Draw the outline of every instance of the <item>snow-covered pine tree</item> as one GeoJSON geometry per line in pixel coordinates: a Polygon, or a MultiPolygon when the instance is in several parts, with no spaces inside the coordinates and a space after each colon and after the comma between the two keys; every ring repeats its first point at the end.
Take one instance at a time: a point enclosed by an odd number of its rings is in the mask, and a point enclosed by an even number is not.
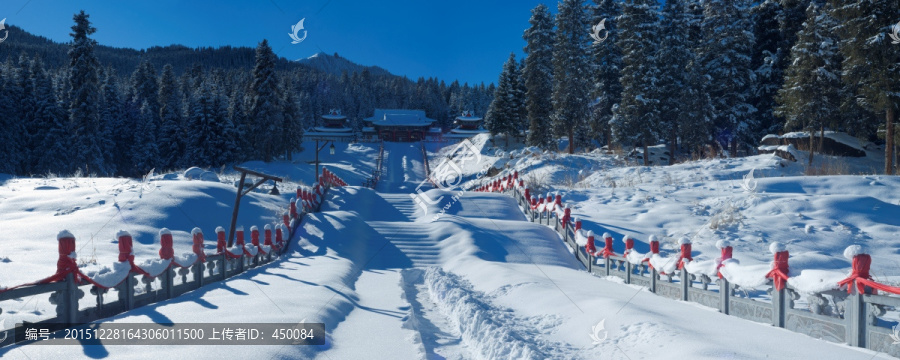
{"type": "Polygon", "coordinates": [[[286,160],[291,161],[293,152],[301,150],[301,141],[304,131],[302,124],[303,113],[300,108],[293,84],[288,78],[282,83],[283,93],[281,101],[284,107],[283,112],[284,116],[282,129],[280,131],[281,140],[280,149],[284,155],[286,160]]]}
{"type": "Polygon", "coordinates": [[[884,113],[885,149],[885,174],[894,174],[893,156],[896,108],[900,100],[896,89],[900,88],[900,54],[897,50],[897,46],[891,44],[891,27],[900,17],[900,7],[895,0],[848,1],[831,0],[834,9],[833,13],[839,24],[836,30],[841,39],[840,48],[844,60],[842,66],[844,80],[855,87],[857,102],[865,108],[876,113],[884,113]]]}
{"type": "Polygon", "coordinates": [[[791,51],[797,39],[798,33],[801,29],[803,24],[806,19],[807,10],[811,0],[779,0],[780,4],[778,16],[778,29],[781,33],[780,38],[779,51],[781,52],[778,57],[780,62],[779,67],[782,72],[790,65],[791,59],[791,51]]]}
{"type": "Polygon", "coordinates": [[[62,173],[66,174],[71,171],[69,159],[71,149],[67,141],[69,132],[67,126],[68,121],[64,111],[59,104],[54,90],[52,78],[44,71],[40,60],[36,59],[33,69],[35,94],[37,101],[36,116],[43,124],[44,130],[39,135],[41,139],[40,152],[36,154],[34,174],[62,173]]]}
{"type": "Polygon", "coordinates": [[[803,24],[791,53],[790,65],[787,69],[783,88],[778,92],[776,114],[786,119],[785,130],[801,129],[809,132],[809,163],[811,167],[815,150],[814,133],[827,126],[831,127],[839,118],[841,82],[840,78],[841,62],[837,37],[831,30],[837,25],[833,18],[814,3],[811,3],[806,12],[806,20],[803,24]]]}
{"type": "Polygon", "coordinates": [[[561,0],[558,6],[556,40],[554,48],[553,63],[554,86],[552,98],[554,110],[552,116],[553,132],[557,137],[566,136],[569,141],[568,152],[573,154],[576,144],[575,132],[584,123],[588,121],[590,110],[590,77],[585,75],[590,73],[590,65],[588,59],[589,32],[590,26],[585,6],[581,0],[561,0]]]}
{"type": "Polygon", "coordinates": [[[782,33],[779,29],[779,19],[782,15],[780,3],[776,0],[765,0],[751,8],[751,14],[754,25],[754,36],[756,40],[751,60],[751,66],[756,76],[749,103],[758,110],[755,114],[758,124],[755,137],[760,138],[765,135],[779,132],[783,127],[783,122],[774,116],[773,109],[776,105],[775,100],[778,91],[784,83],[784,70],[779,56],[784,54],[778,49],[783,43],[782,33]]]}
{"type": "Polygon", "coordinates": [[[246,102],[246,97],[242,87],[238,85],[232,92],[228,100],[228,114],[232,128],[230,135],[226,137],[231,142],[233,147],[232,160],[245,160],[246,155],[242,150],[242,146],[246,132],[247,117],[244,105],[246,102]]]}
{"type": "Polygon", "coordinates": [[[705,155],[704,147],[712,142],[713,115],[715,110],[712,104],[708,89],[709,85],[707,77],[703,74],[702,69],[697,63],[693,62],[688,66],[686,78],[686,86],[679,96],[682,102],[684,110],[679,115],[678,139],[680,139],[681,147],[691,153],[695,159],[705,155]]]}
{"type": "Polygon", "coordinates": [[[620,83],[624,86],[620,103],[614,110],[614,119],[611,125],[614,133],[620,143],[643,147],[643,161],[645,166],[650,165],[648,146],[652,145],[660,136],[660,123],[658,81],[657,43],[659,36],[657,4],[655,0],[637,0],[623,3],[623,10],[618,22],[619,39],[618,44],[623,53],[620,83]]]}
{"type": "Polygon", "coordinates": [[[251,103],[249,109],[248,114],[251,125],[247,129],[247,138],[253,145],[252,152],[263,161],[271,161],[275,156],[280,154],[276,142],[280,141],[276,133],[283,122],[282,106],[278,92],[279,88],[279,83],[275,68],[276,57],[267,41],[263,40],[256,49],[256,63],[252,73],[252,82],[249,95],[251,103]]]}
{"type": "Polygon", "coordinates": [[[18,62],[18,69],[15,84],[15,89],[19,94],[19,107],[23,121],[22,126],[25,131],[21,134],[23,146],[21,150],[22,154],[22,160],[18,165],[18,173],[34,174],[34,168],[36,155],[35,152],[39,151],[40,146],[37,142],[43,131],[44,125],[41,120],[36,115],[36,108],[37,108],[34,85],[34,62],[26,56],[24,52],[20,54],[18,62]]]}
{"type": "Polygon", "coordinates": [[[594,100],[591,113],[591,130],[594,136],[599,138],[604,145],[610,145],[612,141],[612,132],[609,124],[613,117],[612,108],[621,101],[622,86],[620,82],[622,62],[622,54],[618,44],[619,32],[617,24],[618,18],[621,14],[621,3],[616,0],[593,0],[597,5],[593,7],[592,24],[596,25],[605,20],[604,24],[607,38],[602,42],[593,42],[590,48],[594,68],[593,73],[593,89],[592,96],[594,100]]]}
{"type": "Polygon", "coordinates": [[[522,134],[525,134],[525,132],[528,127],[528,114],[525,94],[527,90],[526,90],[523,73],[525,64],[523,58],[518,64],[515,70],[513,93],[514,95],[512,101],[513,127],[513,132],[517,138],[522,134]]]}
{"type": "Polygon", "coordinates": [[[100,113],[100,124],[108,134],[108,140],[104,145],[109,151],[107,162],[118,174],[127,173],[132,167],[130,148],[133,137],[131,133],[121,129],[135,129],[136,119],[128,115],[118,84],[118,78],[110,68],[106,72],[101,88],[101,99],[102,107],[100,113]]]}
{"type": "Polygon", "coordinates": [[[668,0],[663,7],[660,31],[660,49],[656,60],[659,76],[657,88],[659,95],[659,133],[668,144],[669,152],[669,164],[674,164],[677,148],[677,138],[680,114],[686,110],[681,98],[677,95],[687,87],[687,66],[693,54],[691,45],[688,41],[687,32],[691,20],[688,13],[685,0],[668,0]]]}
{"type": "Polygon", "coordinates": [[[749,11],[749,0],[710,0],[704,3],[704,16],[703,27],[704,41],[699,51],[699,59],[704,75],[708,77],[710,97],[715,111],[713,115],[714,137],[718,145],[725,146],[730,144],[731,156],[736,155],[737,146],[740,142],[745,145],[754,144],[759,140],[753,138],[753,129],[757,128],[753,122],[755,109],[749,102],[755,75],[750,67],[752,50],[754,41],[749,11]]]}
{"type": "Polygon", "coordinates": [[[182,111],[181,96],[172,65],[166,64],[163,68],[159,83],[158,100],[160,107],[159,113],[160,125],[158,140],[159,140],[160,166],[164,169],[170,169],[176,166],[183,155],[184,149],[185,135],[183,130],[184,126],[181,115],[182,111]]]}
{"type": "Polygon", "coordinates": [[[158,130],[154,119],[158,116],[158,112],[153,109],[148,100],[144,100],[138,112],[138,122],[134,132],[134,137],[132,145],[132,153],[131,158],[133,162],[133,166],[136,176],[147,173],[151,170],[155,169],[159,163],[159,152],[156,135],[158,130]]]}
{"type": "Polygon", "coordinates": [[[540,4],[532,10],[532,15],[529,21],[531,25],[525,32],[523,36],[526,42],[524,50],[527,55],[524,60],[523,78],[526,90],[525,97],[528,127],[529,131],[527,141],[528,145],[547,148],[553,140],[550,121],[553,108],[551,97],[553,90],[553,49],[555,38],[554,29],[554,18],[545,4],[540,4]]]}
{"type": "Polygon", "coordinates": [[[73,17],[75,23],[70,34],[73,39],[68,53],[69,57],[68,76],[67,80],[69,92],[68,97],[69,117],[72,125],[71,134],[72,157],[70,161],[78,168],[84,170],[86,174],[108,174],[107,169],[103,161],[103,153],[97,137],[100,132],[99,115],[98,105],[100,101],[99,82],[97,74],[99,63],[94,54],[94,48],[96,41],[88,37],[97,30],[90,25],[89,16],[82,10],[73,17]]]}
{"type": "Polygon", "coordinates": [[[515,98],[517,93],[517,73],[518,63],[516,62],[515,55],[511,53],[507,61],[504,65],[498,83],[499,83],[494,94],[494,98],[485,117],[485,125],[494,137],[500,134],[505,134],[506,138],[506,146],[509,147],[509,138],[515,134],[518,112],[515,104],[519,101],[515,98]]]}
{"type": "MultiPolygon", "coordinates": [[[[4,144],[4,149],[0,153],[0,173],[7,174],[15,174],[17,170],[17,165],[22,162],[21,150],[23,147],[20,143],[23,131],[22,126],[21,115],[16,98],[15,93],[11,91],[2,91],[0,94],[0,114],[4,114],[0,118],[0,143],[4,144]]],[[[8,61],[0,66],[0,82],[5,90],[13,87],[10,78],[13,71],[11,62],[8,61]]]]}

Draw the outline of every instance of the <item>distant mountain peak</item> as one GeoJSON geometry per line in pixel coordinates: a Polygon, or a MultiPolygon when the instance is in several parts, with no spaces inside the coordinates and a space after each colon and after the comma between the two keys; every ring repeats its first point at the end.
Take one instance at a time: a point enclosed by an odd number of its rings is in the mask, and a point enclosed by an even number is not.
{"type": "Polygon", "coordinates": [[[386,70],[380,67],[374,66],[366,66],[355,63],[343,57],[336,53],[330,55],[323,52],[319,52],[306,58],[297,59],[296,62],[303,64],[318,70],[336,75],[340,75],[345,71],[349,73],[357,73],[367,69],[373,75],[393,75],[386,70]]]}

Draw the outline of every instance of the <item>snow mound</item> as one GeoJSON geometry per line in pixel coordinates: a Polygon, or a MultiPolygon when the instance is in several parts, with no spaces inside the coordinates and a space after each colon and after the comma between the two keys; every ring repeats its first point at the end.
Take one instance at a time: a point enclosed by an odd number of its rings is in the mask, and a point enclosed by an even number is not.
{"type": "Polygon", "coordinates": [[[204,172],[204,170],[198,167],[192,167],[186,170],[185,170],[183,175],[185,179],[194,180],[199,180],[204,172]]]}

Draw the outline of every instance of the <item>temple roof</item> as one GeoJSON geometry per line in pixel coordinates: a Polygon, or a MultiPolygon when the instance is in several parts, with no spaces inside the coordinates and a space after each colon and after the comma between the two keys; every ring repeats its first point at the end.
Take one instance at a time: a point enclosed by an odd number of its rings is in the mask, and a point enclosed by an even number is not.
{"type": "Polygon", "coordinates": [[[375,109],[374,116],[365,119],[365,121],[372,122],[373,125],[378,126],[429,126],[436,121],[427,117],[424,111],[420,110],[392,109],[375,109]]]}

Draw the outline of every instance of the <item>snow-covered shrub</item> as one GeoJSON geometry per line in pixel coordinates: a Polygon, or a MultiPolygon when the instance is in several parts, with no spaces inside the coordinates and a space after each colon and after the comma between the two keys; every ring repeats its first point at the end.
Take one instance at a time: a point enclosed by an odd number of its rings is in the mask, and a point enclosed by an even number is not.
{"type": "Polygon", "coordinates": [[[522,177],[526,185],[526,186],[530,188],[533,194],[539,194],[547,192],[550,190],[550,183],[549,174],[546,172],[529,172],[522,177]]]}
{"type": "Polygon", "coordinates": [[[715,230],[729,225],[741,223],[743,219],[742,210],[741,206],[730,199],[727,199],[718,210],[710,218],[709,228],[715,230]]]}

